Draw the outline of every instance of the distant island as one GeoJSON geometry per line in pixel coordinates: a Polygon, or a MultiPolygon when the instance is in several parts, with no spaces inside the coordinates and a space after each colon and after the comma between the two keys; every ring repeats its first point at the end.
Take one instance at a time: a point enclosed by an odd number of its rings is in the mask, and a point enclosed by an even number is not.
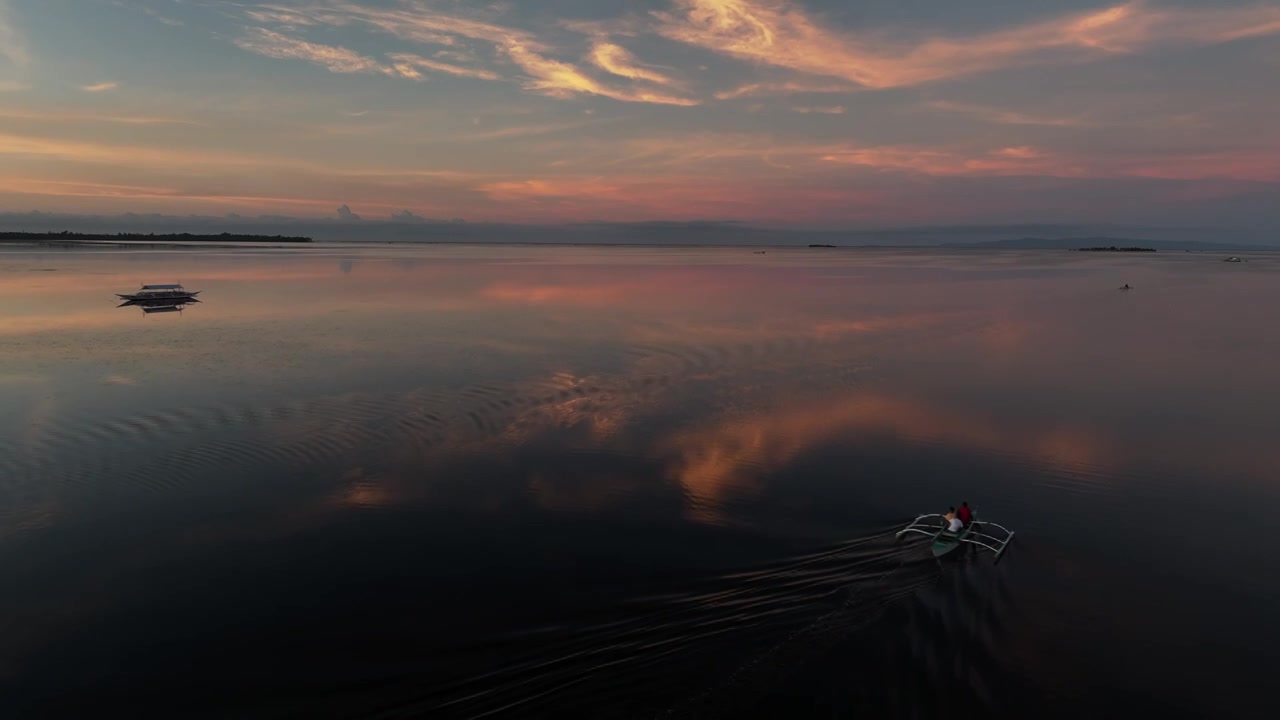
{"type": "Polygon", "coordinates": [[[44,233],[22,232],[0,232],[0,241],[47,242],[138,242],[249,242],[306,243],[313,242],[310,237],[274,235],[274,236],[224,233],[199,235],[187,233],[167,234],[118,233],[112,234],[75,233],[65,231],[44,233]]]}
{"type": "Polygon", "coordinates": [[[1155,248],[1142,247],[1130,246],[1132,247],[1102,246],[1088,247],[1074,248],[1075,251],[1084,252],[1156,252],[1155,248]]]}
{"type": "Polygon", "coordinates": [[[1174,241],[1097,236],[1089,237],[1022,237],[974,243],[948,243],[942,246],[950,248],[1044,250],[1071,250],[1095,252],[1153,252],[1158,250],[1171,251],[1200,251],[1263,250],[1276,249],[1254,245],[1193,241],[1174,241]]]}
{"type": "Polygon", "coordinates": [[[807,247],[814,248],[833,248],[838,246],[830,244],[811,244],[807,247]]]}

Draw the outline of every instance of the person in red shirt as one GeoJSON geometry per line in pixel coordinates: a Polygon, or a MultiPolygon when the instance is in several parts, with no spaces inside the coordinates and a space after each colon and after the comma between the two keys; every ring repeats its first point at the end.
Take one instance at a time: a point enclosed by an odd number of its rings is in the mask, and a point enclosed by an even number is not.
{"type": "Polygon", "coordinates": [[[973,519],[973,515],[966,501],[962,503],[957,513],[957,516],[966,527],[972,523],[973,519]]]}

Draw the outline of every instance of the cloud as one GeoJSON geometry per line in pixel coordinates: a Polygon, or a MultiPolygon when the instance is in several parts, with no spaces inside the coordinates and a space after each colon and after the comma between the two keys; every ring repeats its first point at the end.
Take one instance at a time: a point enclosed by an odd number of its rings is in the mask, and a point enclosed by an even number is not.
{"type": "Polygon", "coordinates": [[[119,83],[115,82],[100,82],[98,83],[80,86],[80,89],[84,91],[93,93],[113,91],[119,87],[119,83]]]}
{"type": "Polygon", "coordinates": [[[927,107],[948,112],[971,115],[995,124],[1022,125],[1033,125],[1059,127],[1076,127],[1088,125],[1087,121],[1072,117],[1055,117],[1031,114],[977,105],[942,101],[927,102],[927,107]]]}
{"type": "Polygon", "coordinates": [[[851,93],[860,89],[854,85],[828,83],[824,84],[789,81],[785,82],[753,83],[744,85],[734,89],[717,93],[715,97],[719,100],[729,100],[747,97],[756,97],[770,95],[836,93],[851,93]]]}
{"type": "Polygon", "coordinates": [[[632,53],[621,46],[605,42],[599,42],[594,45],[591,54],[591,60],[598,67],[614,75],[634,80],[645,81],[662,85],[676,85],[673,79],[661,73],[641,66],[632,53]]]}
{"type": "Polygon", "coordinates": [[[138,8],[148,16],[161,23],[173,27],[181,27],[185,25],[183,21],[168,17],[151,8],[145,7],[138,8]]]}
{"type": "MultiPolygon", "coordinates": [[[[638,88],[619,87],[601,82],[570,63],[548,57],[549,48],[527,31],[446,13],[418,0],[407,0],[398,7],[369,7],[342,1],[322,9],[283,9],[270,6],[254,19],[343,26],[362,24],[404,40],[427,45],[444,46],[440,52],[466,53],[457,47],[468,40],[488,43],[529,76],[524,88],[550,97],[566,98],[582,95],[596,95],[622,101],[688,106],[699,104],[696,100],[638,88]]],[[[421,80],[423,69],[493,80],[499,79],[497,73],[447,64],[402,52],[393,57],[390,67],[342,48],[318,45],[287,37],[261,27],[237,43],[251,51],[277,58],[300,58],[323,64],[335,72],[377,72],[421,80]]],[[[671,84],[666,76],[640,66],[624,49],[605,49],[601,58],[593,54],[593,61],[608,64],[610,72],[632,79],[661,84],[671,84]]]]}
{"type": "Polygon", "coordinates": [[[20,92],[30,89],[29,85],[15,81],[0,81],[0,92],[20,92]]]}
{"type": "MultiPolygon", "coordinates": [[[[203,123],[188,119],[157,116],[135,115],[106,115],[95,113],[84,113],[57,111],[37,111],[0,108],[0,118],[34,120],[46,122],[70,122],[111,123],[131,125],[160,125],[203,126],[203,123]]],[[[28,88],[21,85],[11,89],[23,90],[28,88]]],[[[5,90],[4,84],[0,84],[0,92],[5,90]]]]}
{"type": "MultiPolygon", "coordinates": [[[[667,176],[676,169],[717,177],[737,176],[758,171],[762,166],[787,169],[789,177],[823,178],[822,183],[833,182],[830,172],[841,167],[946,177],[1031,176],[1066,178],[1153,178],[1177,180],[1225,180],[1267,182],[1280,182],[1280,165],[1274,162],[1278,149],[1274,143],[1207,152],[1181,151],[1174,153],[1141,150],[1056,151],[1051,148],[1026,145],[973,146],[799,142],[780,142],[776,137],[754,134],[706,133],[677,137],[636,138],[620,143],[611,142],[589,147],[575,143],[606,167],[624,166],[631,171],[667,176]]],[[[542,186],[525,187],[526,194],[542,186]]],[[[620,179],[610,175],[611,183],[620,179]]]]}
{"type": "Polygon", "coordinates": [[[30,59],[22,36],[13,23],[9,0],[0,0],[0,58],[10,64],[21,67],[27,65],[30,59]]]}
{"type": "Polygon", "coordinates": [[[411,211],[405,209],[390,215],[390,221],[400,223],[427,223],[427,219],[417,215],[411,211]]]}
{"type": "Polygon", "coordinates": [[[481,141],[549,135],[583,128],[596,124],[593,120],[586,122],[569,122],[538,125],[508,127],[473,133],[457,137],[456,139],[462,141],[481,141]]]}
{"type": "Polygon", "coordinates": [[[353,212],[348,205],[345,204],[337,208],[337,213],[340,220],[345,221],[358,221],[362,219],[359,215],[353,212]]]}
{"type": "Polygon", "coordinates": [[[268,7],[263,9],[245,9],[245,15],[258,22],[294,26],[309,26],[317,24],[317,22],[301,12],[285,8],[275,7],[268,7]]]}
{"type": "Polygon", "coordinates": [[[501,78],[494,72],[482,69],[465,67],[433,60],[409,53],[394,53],[388,55],[393,67],[401,76],[416,79],[420,76],[418,69],[445,73],[450,75],[488,80],[497,80],[501,78]]]}
{"type": "Polygon", "coordinates": [[[101,380],[104,384],[112,385],[133,386],[140,384],[136,379],[128,376],[117,374],[110,374],[103,377],[101,380]]]}
{"type": "Polygon", "coordinates": [[[1042,153],[1034,148],[1027,146],[1018,146],[1016,147],[1008,147],[995,151],[995,154],[1005,157],[1019,159],[1034,159],[1042,156],[1042,153]]]}
{"type": "Polygon", "coordinates": [[[653,12],[661,36],[735,58],[821,76],[835,77],[870,88],[902,87],[1003,68],[1010,65],[1057,60],[1080,61],[1173,44],[1214,44],[1242,38],[1280,33],[1280,8],[1263,6],[1236,8],[1160,8],[1138,0],[1102,10],[1074,14],[980,35],[958,38],[934,37],[913,43],[888,41],[883,34],[843,33],[828,29],[793,2],[782,0],[675,0],[675,12],[653,12]]]}
{"type": "Polygon", "coordinates": [[[829,163],[861,166],[883,170],[911,171],[936,176],[1033,176],[1067,178],[1139,178],[1177,180],[1229,180],[1280,183],[1280,168],[1272,159],[1275,151],[1266,149],[1169,155],[1134,153],[1067,154],[1028,146],[1012,146],[985,151],[967,152],[958,150],[904,146],[880,146],[860,148],[848,148],[823,155],[822,160],[829,163]]]}
{"type": "Polygon", "coordinates": [[[390,74],[390,70],[374,59],[342,47],[319,44],[297,39],[263,28],[249,28],[244,35],[234,41],[236,45],[247,51],[277,59],[295,59],[304,60],[324,67],[334,73],[354,74],[361,73],[377,73],[390,74]]]}
{"type": "Polygon", "coordinates": [[[526,88],[554,97],[569,97],[580,94],[588,94],[606,97],[625,102],[638,102],[684,106],[692,106],[700,104],[697,100],[634,88],[618,88],[601,83],[570,64],[542,56],[519,43],[513,43],[506,48],[507,55],[532,78],[526,83],[526,88]]]}
{"type": "Polygon", "coordinates": [[[847,111],[844,106],[798,106],[792,108],[792,111],[803,114],[826,114],[839,115],[843,114],[847,111]]]}
{"type": "Polygon", "coordinates": [[[515,42],[542,49],[531,34],[521,30],[443,13],[419,0],[405,0],[400,8],[367,7],[350,2],[337,2],[329,10],[313,11],[307,17],[312,21],[329,25],[343,25],[360,22],[403,39],[428,44],[453,46],[462,38],[485,41],[500,46],[515,42]]]}

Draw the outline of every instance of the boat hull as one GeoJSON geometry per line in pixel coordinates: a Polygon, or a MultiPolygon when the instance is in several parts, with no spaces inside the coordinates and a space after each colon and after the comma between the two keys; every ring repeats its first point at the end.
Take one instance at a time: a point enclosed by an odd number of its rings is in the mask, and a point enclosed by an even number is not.
{"type": "Polygon", "coordinates": [[[194,292],[170,293],[116,294],[123,300],[140,302],[145,301],[177,301],[194,299],[199,293],[199,291],[194,292]]]}
{"type": "Polygon", "coordinates": [[[941,557],[950,553],[957,549],[963,545],[963,539],[967,537],[972,530],[974,523],[971,523],[963,528],[959,534],[953,534],[944,530],[935,535],[932,545],[932,553],[934,557],[941,557]]]}

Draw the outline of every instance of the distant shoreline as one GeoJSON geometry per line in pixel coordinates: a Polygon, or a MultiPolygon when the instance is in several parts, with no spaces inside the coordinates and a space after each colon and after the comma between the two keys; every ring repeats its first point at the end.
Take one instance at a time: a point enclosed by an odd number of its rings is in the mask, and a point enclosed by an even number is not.
{"type": "Polygon", "coordinates": [[[1086,247],[1074,248],[1074,251],[1081,252],[1156,252],[1156,248],[1144,247],[1123,247],[1109,246],[1107,247],[1086,247]]]}
{"type": "MultiPolygon", "coordinates": [[[[444,246],[471,247],[560,247],[771,250],[820,252],[842,250],[899,252],[930,251],[956,252],[995,251],[1168,253],[1280,252],[1280,246],[1236,245],[1148,240],[1142,246],[1127,244],[1087,244],[1081,241],[1096,241],[1111,238],[1065,238],[1055,239],[1025,238],[977,243],[905,244],[874,244],[714,242],[620,242],[577,240],[569,238],[554,241],[512,238],[497,240],[428,237],[423,239],[391,238],[352,240],[321,240],[323,244],[347,247],[383,247],[444,246]]],[[[312,237],[237,233],[88,233],[64,231],[38,232],[0,231],[0,247],[38,246],[47,248],[152,249],[213,249],[235,246],[264,248],[315,245],[312,237]]]]}
{"type": "Polygon", "coordinates": [[[35,242],[43,244],[54,243],[94,243],[107,242],[130,243],[138,242],[151,243],[190,243],[194,242],[217,243],[260,242],[283,243],[310,243],[314,241],[309,237],[277,235],[273,236],[224,233],[216,234],[199,234],[183,233],[167,234],[117,233],[113,234],[75,233],[65,231],[40,233],[28,232],[0,232],[0,242],[35,242]]]}

